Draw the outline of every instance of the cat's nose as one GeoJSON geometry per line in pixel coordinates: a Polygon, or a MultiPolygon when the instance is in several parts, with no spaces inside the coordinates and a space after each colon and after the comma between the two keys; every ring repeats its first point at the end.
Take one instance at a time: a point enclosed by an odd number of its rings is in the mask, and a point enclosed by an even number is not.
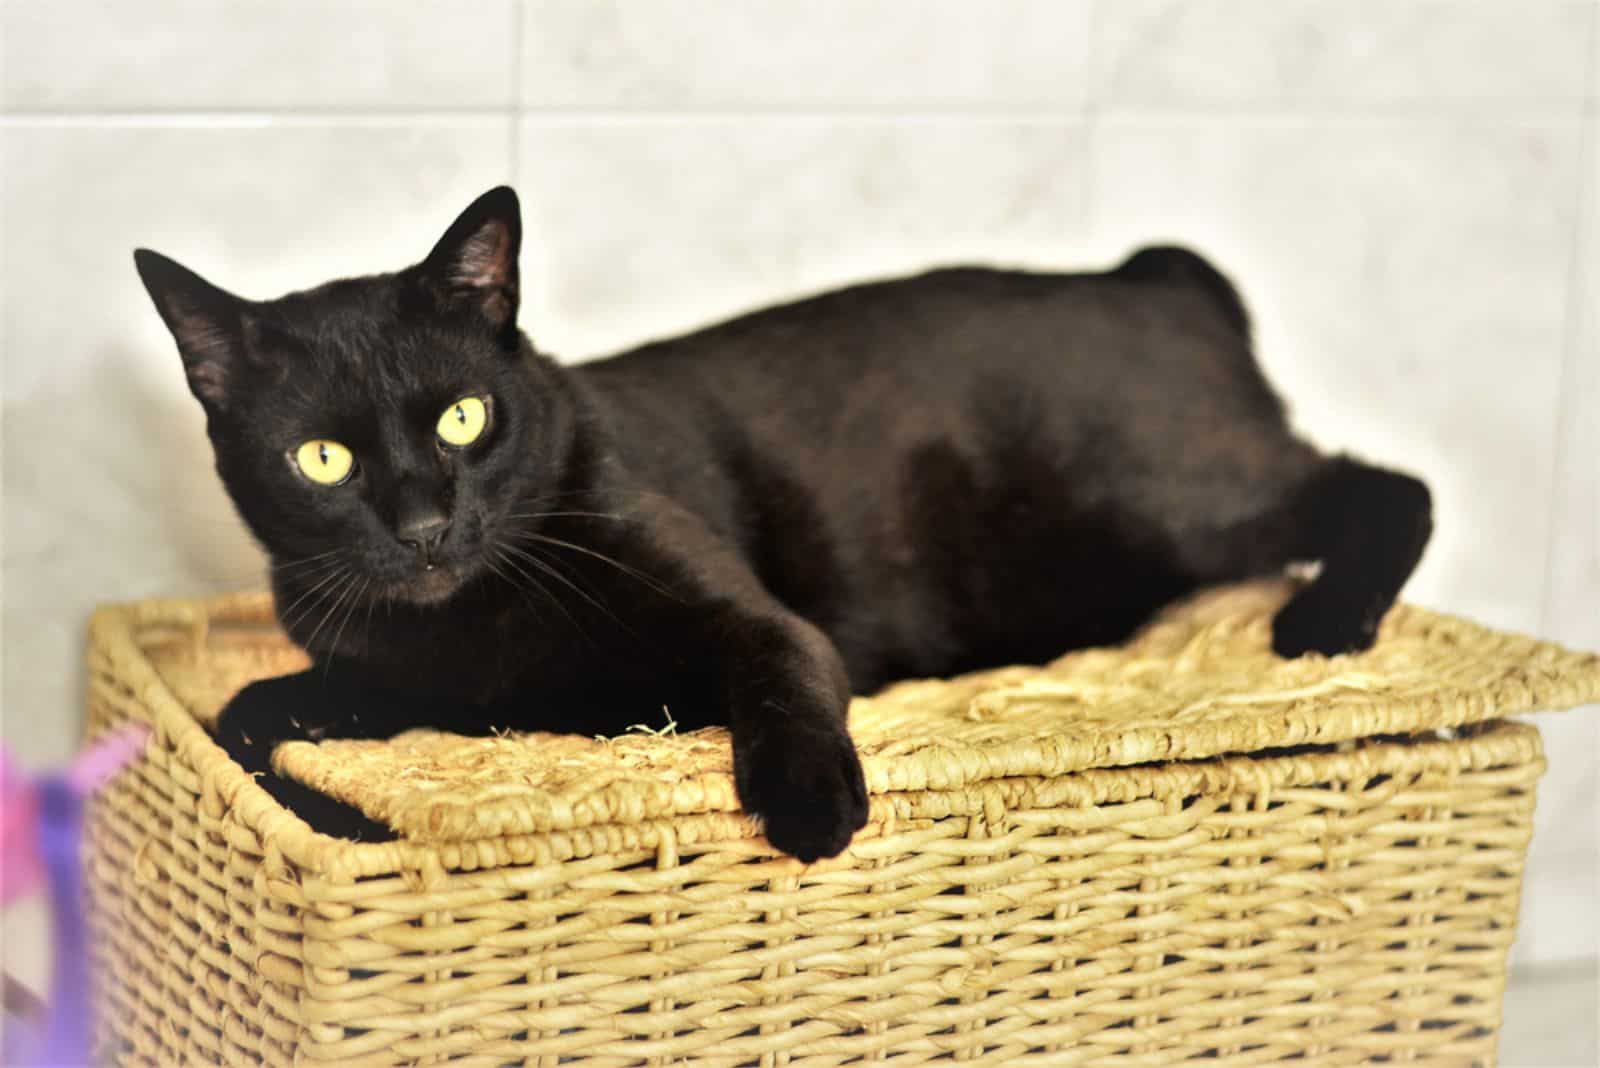
{"type": "Polygon", "coordinates": [[[431,567],[438,549],[450,525],[449,518],[437,510],[408,516],[399,523],[396,533],[400,541],[413,547],[427,566],[431,567]]]}

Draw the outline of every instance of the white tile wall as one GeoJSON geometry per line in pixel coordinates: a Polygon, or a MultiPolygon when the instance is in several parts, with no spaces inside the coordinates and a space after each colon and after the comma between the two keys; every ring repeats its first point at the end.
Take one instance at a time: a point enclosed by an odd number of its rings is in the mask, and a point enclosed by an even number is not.
{"type": "Polygon", "coordinates": [[[1504,1023],[1500,1038],[1498,1063],[1504,1068],[1591,1068],[1600,1063],[1600,1014],[1596,1010],[1600,992],[1600,963],[1592,958],[1587,961],[1511,971],[1504,1004],[1504,1023]]]}
{"type": "Polygon", "coordinates": [[[402,112],[505,107],[514,99],[515,0],[405,0],[401,4],[382,0],[231,0],[223,5],[209,0],[6,0],[3,81],[8,110],[54,112],[81,111],[141,112],[299,109],[314,112],[355,109],[402,112]]]}
{"type": "Polygon", "coordinates": [[[1586,84],[1591,1],[1518,3],[1463,0],[1110,0],[1097,5],[1093,57],[1093,90],[1098,106],[1111,111],[1211,112],[1216,110],[1311,114],[1339,111],[1496,111],[1534,108],[1547,113],[1567,112],[1586,84]]]}
{"type": "Polygon", "coordinates": [[[1591,13],[1591,47],[1588,92],[1589,105],[1586,111],[1590,117],[1594,117],[1598,109],[1595,105],[1600,103],[1600,57],[1600,30],[1600,15],[1591,13]]]}
{"type": "MultiPolygon", "coordinates": [[[[258,561],[213,481],[197,411],[129,263],[129,248],[149,243],[249,296],[416,257],[473,193],[517,178],[528,212],[526,324],[549,349],[580,357],[833,282],[964,258],[1065,265],[1105,262],[1150,238],[1190,240],[1220,258],[1255,306],[1265,363],[1317,439],[1422,471],[1438,490],[1439,534],[1409,595],[1493,622],[1600,648],[1599,235],[1600,18],[1595,0],[1064,0],[823,0],[581,2],[577,0],[275,0],[6,0],[0,14],[3,283],[3,723],[6,741],[32,763],[63,759],[79,731],[81,627],[96,600],[222,589],[255,581],[258,561]]],[[[1524,963],[1594,957],[1600,709],[1547,722],[1550,756],[1517,953],[1524,963]]],[[[0,952],[13,959],[20,914],[11,912],[0,952]]]]}
{"type": "Polygon", "coordinates": [[[982,258],[1047,260],[1082,243],[1084,184],[1088,161],[1081,122],[1048,120],[923,119],[899,120],[782,117],[598,121],[526,119],[522,128],[520,170],[528,219],[530,300],[522,320],[543,347],[567,357],[590,355],[722,317],[781,296],[951,260],[982,258]],[[649,175],[650,193],[643,196],[639,176],[649,175]]]}
{"type": "Polygon", "coordinates": [[[1552,555],[1546,602],[1546,625],[1554,636],[1577,645],[1600,649],[1600,421],[1596,417],[1600,410],[1600,117],[1587,121],[1587,186],[1582,247],[1575,261],[1572,297],[1573,335],[1565,363],[1558,426],[1557,492],[1552,499],[1552,555]]]}
{"type": "Polygon", "coordinates": [[[634,0],[626,4],[593,3],[588,0],[527,0],[523,22],[522,101],[529,109],[623,110],[659,114],[685,110],[752,111],[825,109],[830,112],[1080,110],[1086,92],[1090,5],[1086,0],[996,0],[978,5],[965,0],[924,0],[912,9],[902,0],[747,0],[733,5],[713,0],[634,0]]]}
{"type": "MultiPolygon", "coordinates": [[[[1600,121],[1591,117],[1586,126],[1587,176],[1581,244],[1574,262],[1570,321],[1573,335],[1567,349],[1556,426],[1555,492],[1551,496],[1551,544],[1543,602],[1543,629],[1553,638],[1581,648],[1600,649],[1600,210],[1600,121]]],[[[1516,948],[1520,960],[1532,962],[1581,957],[1600,948],[1600,779],[1600,705],[1540,721],[1550,766],[1536,809],[1535,846],[1529,858],[1523,926],[1516,948]]]]}
{"type": "Polygon", "coordinates": [[[1522,119],[1508,123],[1369,119],[1319,121],[1236,118],[1102,119],[1094,136],[1091,215],[1096,249],[1110,255],[1152,236],[1181,240],[1211,251],[1242,287],[1255,311],[1262,362],[1289,398],[1297,423],[1328,448],[1346,449],[1425,474],[1435,492],[1439,530],[1408,593],[1415,599],[1528,631],[1538,628],[1555,436],[1551,420],[1558,393],[1565,337],[1563,324],[1579,157],[1577,123],[1522,119]],[[1517,388],[1503,388],[1513,364],[1517,388]],[[1485,544],[1516,548],[1486,554],[1485,544]]]}

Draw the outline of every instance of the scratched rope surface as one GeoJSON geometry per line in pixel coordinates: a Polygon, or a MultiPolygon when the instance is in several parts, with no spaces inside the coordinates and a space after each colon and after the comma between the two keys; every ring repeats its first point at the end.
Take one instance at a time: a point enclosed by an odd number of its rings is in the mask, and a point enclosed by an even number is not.
{"type": "MultiPolygon", "coordinates": [[[[871,793],[948,789],[1011,776],[1050,776],[1090,768],[1202,757],[1456,726],[1492,716],[1600,701],[1600,659],[1406,605],[1388,615],[1375,649],[1358,655],[1285,661],[1270,652],[1270,616],[1289,588],[1273,582],[1213,592],[1179,605],[1125,646],[1070,654],[1043,669],[1011,668],[948,681],[911,682],[853,704],[850,720],[871,793]]],[[[667,723],[664,718],[636,733],[603,740],[538,734],[476,739],[416,730],[393,742],[339,741],[288,744],[279,750],[278,768],[361,809],[415,840],[445,841],[557,830],[611,822],[737,810],[727,737],[721,730],[678,737],[645,733],[667,723]]]]}

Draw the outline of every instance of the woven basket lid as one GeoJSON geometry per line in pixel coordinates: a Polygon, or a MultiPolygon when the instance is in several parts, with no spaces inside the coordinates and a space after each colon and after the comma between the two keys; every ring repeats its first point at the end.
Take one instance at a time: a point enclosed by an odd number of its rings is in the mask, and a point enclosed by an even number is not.
{"type": "MultiPolygon", "coordinates": [[[[1237,754],[1386,735],[1430,733],[1534,710],[1568,708],[1600,700],[1600,658],[1404,604],[1388,613],[1374,649],[1357,655],[1282,660],[1270,652],[1270,620],[1293,588],[1285,582],[1261,582],[1209,591],[1171,607],[1124,646],[1074,652],[1047,666],[1003,668],[948,680],[910,681],[852,703],[850,721],[871,794],[958,790],[981,781],[1237,754]]],[[[728,738],[720,728],[678,735],[663,719],[614,738],[593,738],[533,733],[471,738],[417,730],[387,742],[335,740],[286,744],[277,750],[277,769],[356,806],[413,842],[453,842],[738,811],[728,738]]],[[[301,659],[275,631],[262,626],[270,606],[261,597],[247,603],[259,617],[254,627],[212,625],[200,656],[154,658],[166,683],[204,719],[247,677],[295,668],[301,659]]]]}

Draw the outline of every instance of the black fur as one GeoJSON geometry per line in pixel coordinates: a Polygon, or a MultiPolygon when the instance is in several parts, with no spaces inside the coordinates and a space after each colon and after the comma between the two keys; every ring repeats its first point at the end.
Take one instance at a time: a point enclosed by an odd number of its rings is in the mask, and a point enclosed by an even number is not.
{"type": "MultiPolygon", "coordinates": [[[[222,714],[219,739],[248,769],[267,772],[273,745],[290,737],[386,736],[412,725],[615,733],[669,710],[682,727],[731,726],[739,794],[777,847],[807,860],[840,852],[867,816],[864,780],[844,723],[848,697],[904,676],[941,675],[1121,640],[1166,602],[1197,587],[1319,560],[1322,571],[1277,618],[1273,644],[1282,655],[1362,649],[1418,559],[1430,531],[1430,496],[1420,481],[1343,458],[1327,458],[1290,433],[1282,406],[1255,365],[1243,302],[1218,270],[1186,249],[1146,248],[1109,273],[1053,274],[959,268],[828,292],[582,366],[558,366],[516,330],[518,207],[504,187],[475,201],[421,265],[393,274],[341,281],[266,303],[238,300],[153,252],[136,253],[140,274],[178,342],[194,392],[206,409],[219,472],[249,527],[269,552],[281,622],[318,662],[308,673],[249,686],[222,714]],[[289,458],[309,438],[340,440],[358,456],[356,475],[336,488],[310,484],[289,458]],[[438,414],[464,394],[491,398],[490,428],[468,448],[443,448],[434,435],[438,414]],[[451,522],[431,560],[396,531],[438,514],[451,522]]],[[[375,837],[389,833],[341,805],[268,774],[262,781],[320,828],[375,837]]]]}

